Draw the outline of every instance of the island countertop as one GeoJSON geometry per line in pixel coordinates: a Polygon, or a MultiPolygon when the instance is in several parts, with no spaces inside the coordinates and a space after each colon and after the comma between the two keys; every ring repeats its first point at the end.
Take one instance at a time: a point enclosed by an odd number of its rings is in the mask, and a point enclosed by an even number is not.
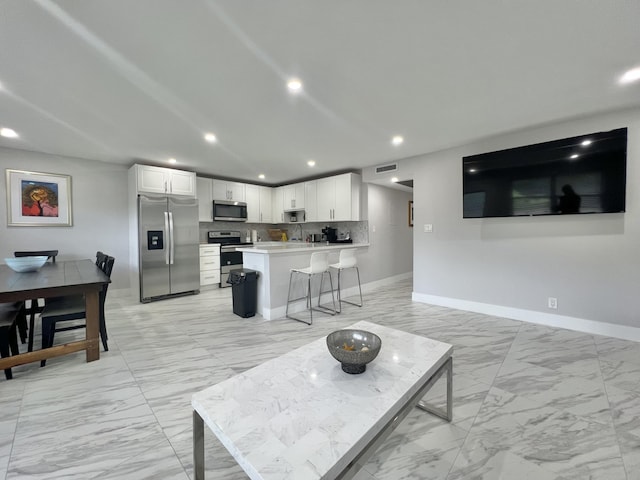
{"type": "MultiPolygon", "coordinates": [[[[296,281],[289,289],[289,283],[291,270],[308,267],[313,253],[325,253],[329,255],[329,264],[339,261],[339,251],[350,249],[367,250],[369,243],[339,243],[333,244],[297,242],[261,242],[251,246],[239,246],[235,248],[243,253],[243,268],[257,271],[257,313],[267,320],[284,317],[287,310],[287,301],[289,294],[296,299],[301,298],[289,304],[289,313],[306,310],[306,301],[303,290],[308,286],[307,281],[296,281]]],[[[317,290],[320,281],[314,283],[313,288],[317,290]]]]}
{"type": "Polygon", "coordinates": [[[325,251],[338,250],[348,248],[357,248],[368,247],[370,243],[333,243],[329,244],[325,243],[293,242],[258,242],[252,246],[238,247],[235,250],[248,253],[269,254],[285,254],[316,251],[325,251]]]}

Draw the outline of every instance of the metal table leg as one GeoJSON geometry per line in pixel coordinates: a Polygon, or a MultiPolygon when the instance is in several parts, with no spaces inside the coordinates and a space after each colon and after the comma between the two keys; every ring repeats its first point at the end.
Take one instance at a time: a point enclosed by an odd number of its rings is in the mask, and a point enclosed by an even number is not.
{"type": "Polygon", "coordinates": [[[418,402],[417,407],[435,415],[448,421],[452,421],[452,364],[453,360],[450,356],[448,359],[432,377],[427,384],[429,389],[442,375],[446,370],[447,376],[447,390],[446,411],[428,404],[427,402],[423,401],[418,402]]]}
{"type": "Polygon", "coordinates": [[[194,409],[193,414],[193,452],[194,474],[195,480],[204,480],[205,476],[204,474],[205,470],[204,457],[204,421],[194,409]]]}

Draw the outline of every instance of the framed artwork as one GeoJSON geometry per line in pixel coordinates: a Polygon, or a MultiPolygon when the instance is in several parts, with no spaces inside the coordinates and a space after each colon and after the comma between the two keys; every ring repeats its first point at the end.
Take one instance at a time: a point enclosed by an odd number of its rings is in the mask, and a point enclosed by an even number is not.
{"type": "Polygon", "coordinates": [[[71,181],[71,176],[47,173],[43,173],[6,169],[7,204],[8,226],[72,226],[71,181]]]}
{"type": "Polygon", "coordinates": [[[413,201],[409,201],[408,204],[408,225],[411,227],[413,227],[414,223],[414,216],[413,201]]]}

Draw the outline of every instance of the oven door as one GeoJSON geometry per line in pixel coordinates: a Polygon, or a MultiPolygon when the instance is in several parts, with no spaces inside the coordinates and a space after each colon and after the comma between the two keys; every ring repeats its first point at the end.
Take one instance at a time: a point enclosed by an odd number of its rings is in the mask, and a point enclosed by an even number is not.
{"type": "Polygon", "coordinates": [[[230,271],[236,269],[241,269],[243,266],[242,252],[235,251],[235,247],[232,247],[227,250],[222,246],[220,256],[220,287],[222,288],[231,286],[227,281],[230,271]]]}

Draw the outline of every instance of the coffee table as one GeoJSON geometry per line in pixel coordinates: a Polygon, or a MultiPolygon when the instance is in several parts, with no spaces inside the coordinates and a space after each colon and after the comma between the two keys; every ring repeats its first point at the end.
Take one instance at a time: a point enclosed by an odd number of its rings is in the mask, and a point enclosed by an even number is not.
{"type": "Polygon", "coordinates": [[[347,328],[367,330],[377,334],[383,340],[380,353],[363,374],[351,375],[343,372],[339,363],[329,354],[324,337],[267,362],[193,395],[193,444],[195,479],[204,479],[204,423],[208,426],[251,479],[350,479],[407,414],[416,406],[451,421],[452,417],[452,345],[365,321],[361,321],[347,328]],[[431,387],[444,373],[448,374],[446,409],[440,409],[421,401],[431,387]]]}

